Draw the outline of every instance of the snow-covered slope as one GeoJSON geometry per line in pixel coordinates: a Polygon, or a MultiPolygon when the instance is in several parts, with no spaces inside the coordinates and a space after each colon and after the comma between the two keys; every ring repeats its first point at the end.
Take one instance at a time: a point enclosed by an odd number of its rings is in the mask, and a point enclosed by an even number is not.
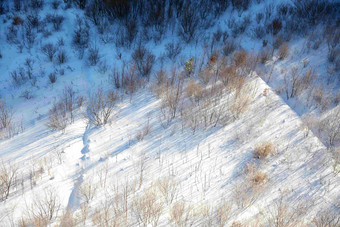
{"type": "MultiPolygon", "coordinates": [[[[90,46],[98,48],[101,62],[92,67],[89,61],[90,51],[86,50],[83,58],[79,58],[72,40],[77,17],[85,18],[84,11],[74,7],[66,8],[66,3],[61,3],[58,9],[52,9],[51,1],[47,1],[38,15],[43,18],[49,13],[63,15],[64,19],[60,31],[53,31],[52,25],[47,23],[43,30],[39,31],[32,47],[19,49],[19,45],[6,41],[5,35],[0,35],[0,101],[4,101],[12,109],[15,127],[9,137],[0,138],[1,178],[6,171],[15,171],[16,175],[7,199],[1,193],[0,209],[0,226],[24,226],[27,222],[34,226],[45,226],[40,213],[51,211],[50,226],[271,226],[275,223],[279,226],[319,226],[314,221],[325,212],[334,218],[340,211],[340,188],[339,166],[334,157],[335,149],[330,149],[327,135],[318,132],[318,128],[308,129],[302,119],[302,114],[314,114],[324,119],[340,108],[333,97],[339,94],[338,71],[330,72],[331,64],[327,62],[327,43],[323,42],[318,49],[305,49],[310,38],[293,37],[290,43],[290,51],[287,58],[279,60],[277,50],[273,49],[273,55],[262,64],[258,63],[244,83],[249,87],[250,105],[241,115],[210,127],[198,127],[193,130],[183,124],[184,118],[179,114],[167,125],[163,124],[162,96],[156,91],[156,72],[162,69],[171,76],[172,69],[178,67],[178,74],[185,72],[185,64],[191,56],[194,60],[194,71],[191,78],[182,79],[185,86],[192,81],[201,81],[199,69],[214,70],[223,59],[210,67],[211,59],[215,51],[223,48],[223,41],[206,45],[212,35],[221,28],[232,35],[231,20],[239,23],[250,17],[249,27],[235,39],[236,49],[249,51],[249,57],[265,49],[261,40],[253,37],[253,30],[257,25],[254,16],[269,7],[290,1],[268,1],[253,3],[249,9],[242,13],[229,7],[197,41],[186,44],[180,41],[177,35],[168,31],[161,41],[143,43],[156,57],[151,80],[145,83],[135,92],[116,88],[111,75],[129,67],[131,53],[138,47],[137,42],[128,48],[119,47],[113,42],[102,42],[108,35],[117,34],[118,23],[114,22],[104,34],[97,34],[97,28],[90,22],[89,30],[91,39],[90,46]],[[76,96],[84,98],[84,103],[74,111],[74,121],[61,131],[54,131],[49,128],[49,109],[59,100],[66,86],[72,86],[76,96]],[[118,97],[109,124],[97,127],[86,119],[86,99],[99,89],[116,92],[118,97]],[[309,70],[316,74],[312,82],[327,90],[325,101],[317,103],[315,96],[317,88],[305,89],[296,97],[287,97],[284,90],[285,78],[294,65],[302,76],[309,70]],[[50,62],[42,52],[42,47],[50,42],[67,53],[67,62],[60,64],[50,62]],[[166,44],[173,41],[181,43],[181,52],[177,58],[171,60],[165,56],[166,44]],[[20,70],[31,68],[32,78],[19,85],[13,82],[12,73],[20,70]],[[262,144],[269,144],[272,148],[268,157],[258,158],[253,153],[262,144]],[[58,79],[52,84],[49,74],[55,74],[58,79]],[[33,59],[32,66],[25,65],[26,59],[33,59]],[[283,219],[279,224],[275,222],[279,216],[283,219]]],[[[23,11],[1,15],[0,33],[6,35],[15,15],[24,18],[27,12],[23,11]]],[[[233,94],[222,89],[220,105],[227,102],[233,94]]],[[[274,44],[274,37],[265,34],[265,39],[274,44]]],[[[207,85],[202,83],[205,89],[220,83],[215,81],[207,85]]],[[[5,185],[0,185],[0,193],[4,192],[5,185]]]]}

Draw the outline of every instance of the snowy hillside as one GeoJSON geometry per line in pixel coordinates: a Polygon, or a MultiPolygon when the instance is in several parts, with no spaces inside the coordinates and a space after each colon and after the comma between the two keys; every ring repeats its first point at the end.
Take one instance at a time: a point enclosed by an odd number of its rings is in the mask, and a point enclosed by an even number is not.
{"type": "Polygon", "coordinates": [[[152,0],[148,1],[54,0],[0,1],[0,226],[262,226],[340,226],[340,43],[340,3],[331,0],[283,1],[258,0],[192,1],[152,0]]]}

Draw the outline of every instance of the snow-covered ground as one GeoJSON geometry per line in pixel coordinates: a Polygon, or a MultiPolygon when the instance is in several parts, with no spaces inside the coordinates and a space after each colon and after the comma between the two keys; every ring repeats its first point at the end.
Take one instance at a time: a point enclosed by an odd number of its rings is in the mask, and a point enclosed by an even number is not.
{"type": "MultiPolygon", "coordinates": [[[[298,97],[288,99],[281,90],[285,74],[294,65],[304,74],[312,66],[316,76],[314,82],[325,87],[328,96],[335,96],[339,91],[338,72],[331,72],[335,80],[330,81],[327,74],[331,65],[327,61],[327,44],[323,42],[317,50],[306,50],[306,38],[294,37],[290,43],[290,54],[285,60],[279,60],[275,51],[274,56],[256,69],[257,73],[247,83],[254,86],[251,103],[247,111],[238,119],[206,129],[198,128],[194,133],[190,128],[184,127],[178,115],[166,128],[160,121],[162,100],[154,93],[154,79],[131,95],[120,89],[116,89],[109,76],[114,68],[120,71],[122,66],[129,61],[134,48],[116,48],[113,43],[104,44],[96,33],[96,27],[90,23],[91,45],[98,46],[102,64],[107,64],[109,69],[104,72],[98,66],[90,66],[85,52],[84,58],[80,59],[72,44],[72,38],[76,17],[84,15],[83,11],[74,7],[63,9],[64,3],[56,10],[51,8],[50,1],[46,1],[44,8],[38,14],[43,19],[47,13],[62,14],[65,18],[60,30],[46,37],[39,33],[31,49],[23,48],[21,54],[16,45],[8,43],[4,34],[0,36],[0,100],[5,102],[13,110],[15,122],[23,128],[10,138],[0,138],[0,157],[3,168],[11,166],[17,169],[17,178],[8,198],[0,202],[0,226],[16,226],[35,215],[51,195],[56,195],[55,199],[60,206],[58,216],[52,218],[50,226],[59,225],[61,218],[70,215],[75,218],[78,226],[141,226],[143,221],[139,205],[143,199],[159,206],[148,222],[149,226],[204,226],[221,226],[218,205],[228,204],[230,211],[225,226],[237,223],[253,226],[264,226],[277,216],[279,202],[285,201],[285,211],[291,219],[290,226],[305,226],[322,212],[340,212],[340,179],[332,149],[327,148],[327,137],[303,127],[302,114],[312,114],[319,117],[336,111],[339,106],[332,99],[325,110],[307,97],[314,91],[306,90],[298,97]],[[77,96],[87,97],[99,88],[106,91],[115,90],[119,95],[109,124],[98,127],[85,120],[86,104],[76,110],[74,123],[68,125],[64,131],[53,131],[47,126],[49,122],[48,111],[63,93],[64,87],[71,85],[77,96]],[[41,52],[41,47],[48,42],[57,43],[61,37],[65,42],[60,48],[67,51],[67,62],[60,65],[49,61],[41,52]],[[36,80],[33,86],[30,79],[20,86],[13,84],[11,73],[23,66],[27,58],[33,59],[32,71],[36,80]],[[275,152],[264,159],[256,159],[253,152],[257,146],[270,141],[275,147],[275,152]],[[178,204],[184,204],[187,217],[187,225],[181,225],[175,222],[174,211],[178,204]],[[259,186],[251,185],[250,174],[252,168],[266,176],[259,186]],[[162,188],[166,182],[173,187],[173,200],[164,195],[162,188]],[[52,84],[47,76],[54,71],[58,80],[52,84]],[[144,138],[138,138],[138,134],[145,132],[147,127],[148,131],[144,138]],[[28,99],[23,97],[26,91],[32,96],[28,99]],[[98,221],[108,219],[107,223],[98,221]]],[[[229,8],[206,33],[207,38],[219,28],[226,28],[230,19],[241,20],[248,15],[252,18],[250,28],[236,40],[244,50],[257,52],[263,49],[261,40],[251,38],[251,28],[256,25],[255,15],[269,5],[278,3],[269,0],[259,4],[255,4],[243,14],[229,8]]],[[[179,39],[169,32],[161,42],[156,44],[151,41],[145,44],[156,57],[154,72],[161,68],[170,69],[174,63],[166,58],[162,58],[167,42],[179,39]]],[[[176,61],[181,67],[178,71],[184,71],[184,62],[194,56],[196,66],[206,50],[201,43],[183,44],[182,52],[176,61]]],[[[0,33],[5,34],[12,21],[11,13],[1,15],[0,33]]],[[[69,220],[60,226],[72,226],[69,220]]],[[[24,11],[14,14],[24,17],[24,11]]],[[[215,49],[222,48],[217,43],[215,49]]],[[[227,95],[220,100],[228,99],[227,95]]],[[[111,28],[114,32],[115,24],[111,28]]]]}

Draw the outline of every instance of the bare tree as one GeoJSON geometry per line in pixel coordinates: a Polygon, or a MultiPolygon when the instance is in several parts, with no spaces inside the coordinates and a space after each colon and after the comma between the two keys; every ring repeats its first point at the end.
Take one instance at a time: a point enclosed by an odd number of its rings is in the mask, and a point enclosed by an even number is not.
{"type": "Polygon", "coordinates": [[[89,121],[97,126],[103,125],[107,124],[110,118],[115,104],[117,99],[117,94],[113,93],[114,92],[109,92],[105,95],[102,90],[100,89],[99,88],[97,92],[90,95],[87,108],[87,112],[86,116],[89,121]]]}

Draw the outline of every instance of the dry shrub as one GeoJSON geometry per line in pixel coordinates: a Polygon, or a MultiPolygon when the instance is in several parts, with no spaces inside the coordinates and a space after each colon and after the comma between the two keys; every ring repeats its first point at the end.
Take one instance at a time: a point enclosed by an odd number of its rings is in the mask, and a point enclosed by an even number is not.
{"type": "Polygon", "coordinates": [[[13,21],[12,24],[15,25],[20,25],[24,23],[22,22],[24,22],[22,18],[18,16],[14,16],[16,17],[13,17],[13,21]]]}
{"type": "Polygon", "coordinates": [[[26,212],[28,213],[29,219],[33,222],[35,226],[47,226],[53,219],[57,217],[61,204],[55,190],[51,189],[47,189],[49,190],[45,190],[45,192],[43,196],[35,197],[31,205],[32,206],[27,207],[26,212]]]}
{"type": "Polygon", "coordinates": [[[233,192],[233,198],[236,203],[238,207],[243,208],[251,206],[264,191],[266,187],[268,180],[267,174],[257,168],[256,164],[250,163],[249,162],[246,166],[244,173],[244,179],[243,179],[236,184],[234,185],[233,192]]]}
{"type": "Polygon", "coordinates": [[[94,47],[90,47],[88,50],[88,61],[91,66],[95,66],[99,62],[101,57],[99,52],[99,48],[95,46],[94,47]]]}
{"type": "Polygon", "coordinates": [[[1,135],[6,133],[6,131],[10,130],[13,124],[13,113],[11,109],[9,108],[5,102],[0,101],[0,137],[1,139],[1,135]],[[3,134],[2,132],[3,130],[3,134]]]}
{"type": "Polygon", "coordinates": [[[331,148],[335,146],[340,143],[340,108],[338,107],[339,108],[332,111],[334,112],[331,113],[319,123],[319,129],[321,129],[325,133],[327,137],[328,147],[331,148]]]}
{"type": "Polygon", "coordinates": [[[249,0],[231,0],[232,6],[236,9],[240,11],[244,11],[248,9],[248,8],[251,3],[251,1],[249,0]]]}
{"type": "Polygon", "coordinates": [[[49,110],[49,123],[46,125],[50,128],[54,130],[65,130],[66,127],[68,122],[67,113],[66,107],[62,101],[59,102],[54,104],[53,105],[52,109],[49,110]]]}
{"type": "Polygon", "coordinates": [[[187,225],[189,222],[192,215],[193,208],[191,205],[187,205],[184,201],[178,201],[171,207],[170,212],[170,221],[176,225],[177,226],[187,226],[187,225]]]}
{"type": "Polygon", "coordinates": [[[208,67],[203,70],[199,72],[199,76],[201,80],[205,85],[208,84],[211,79],[214,75],[213,69],[212,71],[210,68],[211,67],[208,67]]]}
{"type": "Polygon", "coordinates": [[[333,211],[328,211],[324,212],[319,212],[316,217],[314,217],[311,224],[316,227],[333,227],[340,226],[340,215],[333,211]]]}
{"type": "Polygon", "coordinates": [[[301,128],[304,132],[304,136],[307,137],[308,137],[310,131],[314,129],[315,129],[316,125],[317,127],[318,122],[317,118],[312,114],[303,114],[301,120],[302,118],[302,123],[301,128]]]}
{"type": "Polygon", "coordinates": [[[285,59],[289,54],[289,47],[288,43],[284,42],[284,44],[283,42],[279,48],[278,53],[280,61],[281,60],[285,59]]]}
{"type": "Polygon", "coordinates": [[[203,89],[201,85],[191,80],[189,80],[189,81],[186,88],[186,93],[189,98],[194,102],[200,103],[199,102],[203,95],[203,89]]]}
{"type": "Polygon", "coordinates": [[[23,217],[20,217],[18,221],[17,219],[17,226],[22,227],[28,227],[30,223],[30,221],[23,217]]]}
{"type": "Polygon", "coordinates": [[[246,63],[248,58],[248,54],[247,51],[243,50],[241,51],[236,51],[234,54],[234,63],[236,67],[241,67],[246,63]]]}
{"type": "Polygon", "coordinates": [[[231,41],[227,41],[224,46],[223,49],[223,54],[226,56],[228,56],[236,50],[236,44],[232,39],[231,41]]]}
{"type": "Polygon", "coordinates": [[[166,83],[162,88],[161,97],[162,101],[161,104],[162,122],[165,121],[167,126],[177,115],[181,98],[182,94],[183,86],[181,81],[177,81],[175,84],[171,85],[170,83],[166,83]]]}
{"type": "Polygon", "coordinates": [[[75,227],[77,224],[77,219],[73,216],[71,212],[67,211],[62,215],[60,222],[60,226],[63,227],[75,227]]]}
{"type": "Polygon", "coordinates": [[[339,90],[336,95],[334,99],[334,103],[335,105],[339,105],[340,103],[340,90],[339,90]]]}
{"type": "Polygon", "coordinates": [[[231,215],[231,205],[224,201],[221,201],[218,205],[215,211],[216,216],[217,220],[217,225],[220,227],[224,227],[228,221],[231,215]]]}
{"type": "Polygon", "coordinates": [[[72,86],[66,86],[63,91],[63,94],[58,102],[53,104],[53,106],[49,111],[49,123],[46,125],[50,128],[54,130],[64,130],[66,127],[68,123],[73,123],[74,121],[74,115],[76,99],[76,96],[72,86]]]}
{"type": "Polygon", "coordinates": [[[159,86],[165,83],[167,79],[167,75],[165,70],[162,69],[158,71],[155,74],[156,81],[156,85],[159,86]]]}
{"type": "Polygon", "coordinates": [[[199,25],[200,19],[196,9],[190,4],[186,4],[179,19],[179,23],[178,32],[185,42],[188,43],[195,39],[199,25]]]}
{"type": "Polygon", "coordinates": [[[178,183],[175,179],[168,177],[164,177],[157,180],[157,187],[160,193],[163,197],[166,203],[168,204],[172,204],[173,200],[176,198],[178,190],[178,183]]]}
{"type": "Polygon", "coordinates": [[[259,54],[259,59],[262,64],[265,64],[272,56],[272,50],[269,49],[271,48],[264,48],[259,54]]]}
{"type": "Polygon", "coordinates": [[[196,225],[199,223],[202,226],[212,226],[213,224],[213,215],[214,217],[213,211],[209,203],[205,202],[206,203],[199,203],[194,205],[194,207],[190,223],[189,222],[189,226],[196,225]]]}
{"type": "Polygon", "coordinates": [[[7,199],[11,191],[14,187],[16,184],[18,172],[18,167],[10,163],[6,164],[2,163],[2,165],[0,171],[0,200],[3,201],[7,199]]]}
{"type": "Polygon", "coordinates": [[[80,187],[79,193],[82,199],[88,204],[95,196],[97,192],[97,188],[98,188],[96,184],[90,183],[82,183],[82,185],[80,187]]]}
{"type": "Polygon", "coordinates": [[[143,77],[149,77],[150,74],[154,63],[155,61],[155,57],[149,50],[142,46],[140,46],[133,52],[132,56],[132,60],[133,59],[136,66],[138,70],[140,75],[143,77]]]}
{"type": "Polygon", "coordinates": [[[56,82],[57,78],[56,73],[50,73],[48,77],[51,84],[54,84],[56,82]]]}
{"type": "Polygon", "coordinates": [[[273,20],[271,24],[270,24],[268,28],[271,33],[272,31],[273,35],[276,35],[282,28],[282,21],[281,23],[280,19],[277,18],[273,20]]]}
{"type": "Polygon", "coordinates": [[[149,123],[149,118],[148,121],[146,125],[137,133],[136,137],[137,141],[141,141],[150,133],[151,129],[151,127],[149,123]]]}
{"type": "Polygon", "coordinates": [[[253,186],[254,187],[256,187],[264,184],[268,181],[268,177],[266,173],[262,171],[257,169],[257,168],[252,165],[247,164],[247,177],[250,182],[253,186]]]}
{"type": "Polygon", "coordinates": [[[239,77],[238,76],[236,67],[224,65],[221,65],[221,66],[217,74],[218,77],[224,85],[225,86],[227,87],[228,86],[230,82],[235,81],[237,80],[235,79],[239,77]]]}
{"type": "Polygon", "coordinates": [[[276,153],[276,149],[274,144],[271,142],[264,142],[264,143],[257,145],[253,151],[254,157],[258,159],[263,159],[267,157],[276,153]]]}
{"type": "Polygon", "coordinates": [[[55,54],[57,51],[56,46],[55,48],[54,44],[50,43],[48,43],[43,46],[41,48],[42,53],[46,55],[46,56],[49,60],[50,61],[52,62],[53,59],[55,54]]]}
{"type": "Polygon", "coordinates": [[[238,221],[234,221],[231,225],[231,227],[243,227],[242,223],[238,221]]]}
{"type": "Polygon", "coordinates": [[[275,49],[279,48],[282,44],[283,42],[284,44],[284,40],[283,36],[280,35],[276,37],[273,43],[273,48],[275,49]]]}
{"type": "Polygon", "coordinates": [[[104,125],[108,123],[112,114],[114,106],[118,97],[116,93],[112,92],[109,92],[105,94],[100,88],[96,93],[91,94],[89,97],[89,101],[87,107],[87,112],[86,116],[87,120],[97,126],[104,125]]]}
{"type": "Polygon", "coordinates": [[[132,209],[138,222],[139,223],[144,225],[145,226],[149,225],[156,226],[157,226],[160,217],[163,211],[163,205],[158,200],[157,193],[155,192],[153,188],[148,188],[150,189],[145,190],[142,194],[134,198],[132,204],[132,209]]]}
{"type": "Polygon", "coordinates": [[[56,56],[57,62],[59,65],[66,63],[68,58],[67,55],[66,51],[62,49],[60,49],[57,54],[56,56]]]}
{"type": "Polygon", "coordinates": [[[83,224],[84,226],[87,218],[88,212],[88,204],[86,203],[84,203],[80,205],[80,220],[83,224]]]}
{"type": "Polygon", "coordinates": [[[229,107],[234,118],[234,119],[238,119],[241,115],[247,111],[253,99],[250,95],[244,92],[242,94],[242,91],[239,95],[235,95],[232,103],[229,107]]]}
{"type": "MultiPolygon", "coordinates": [[[[145,81],[137,75],[136,70],[136,66],[133,64],[122,70],[121,76],[120,87],[124,88],[126,91],[126,93],[131,94],[135,93],[144,83],[145,81]]],[[[119,79],[115,80],[116,88],[117,86],[117,82],[118,81],[119,84],[119,79]]]]}
{"type": "Polygon", "coordinates": [[[245,180],[237,183],[233,186],[232,196],[233,200],[237,205],[240,208],[245,208],[251,206],[257,199],[263,191],[263,187],[252,187],[256,185],[249,181],[245,180]]]}
{"type": "Polygon", "coordinates": [[[283,84],[287,99],[296,97],[298,95],[303,91],[304,87],[303,81],[301,76],[300,75],[301,72],[298,67],[294,66],[290,68],[290,75],[287,75],[287,73],[284,74],[284,84],[283,84]]]}
{"type": "Polygon", "coordinates": [[[326,110],[328,107],[330,103],[329,97],[326,95],[322,86],[319,86],[313,91],[312,96],[313,100],[316,102],[317,106],[320,106],[321,108],[321,110],[326,110]]]}
{"type": "Polygon", "coordinates": [[[266,220],[266,226],[286,227],[290,227],[303,226],[303,219],[302,217],[307,213],[309,208],[307,205],[300,201],[297,203],[292,202],[294,201],[288,201],[282,194],[281,196],[272,206],[271,204],[269,208],[267,208],[265,213],[262,213],[263,217],[264,215],[264,220],[266,220]]]}
{"type": "Polygon", "coordinates": [[[99,208],[96,208],[94,213],[92,216],[92,222],[94,226],[103,227],[121,227],[130,226],[126,216],[122,214],[116,214],[113,207],[111,202],[110,201],[106,201],[102,203],[101,203],[99,208]]]}

